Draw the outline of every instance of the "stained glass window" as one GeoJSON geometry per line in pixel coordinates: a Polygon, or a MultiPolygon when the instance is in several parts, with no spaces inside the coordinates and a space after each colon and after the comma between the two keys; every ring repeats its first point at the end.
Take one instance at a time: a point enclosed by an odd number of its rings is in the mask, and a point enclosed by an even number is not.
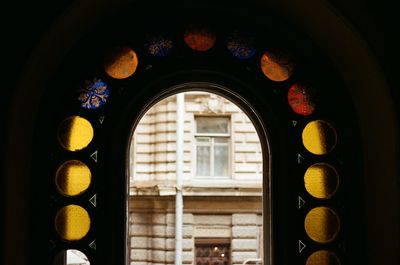
{"type": "MultiPolygon", "coordinates": [[[[127,216],[101,204],[119,193],[112,193],[102,185],[117,181],[121,186],[127,183],[123,170],[110,163],[114,158],[124,161],[125,149],[116,146],[121,142],[126,143],[127,131],[120,133],[129,126],[129,122],[138,122],[138,115],[144,112],[154,97],[162,97],[187,88],[188,83],[196,83],[184,93],[198,93],[185,114],[184,131],[192,133],[190,137],[184,136],[184,178],[193,182],[193,187],[185,186],[184,193],[198,195],[205,201],[204,193],[209,192],[210,180],[214,178],[223,192],[203,204],[218,205],[214,213],[205,208],[196,209],[216,219],[230,228],[218,232],[231,239],[227,246],[194,246],[194,235],[190,234],[191,242],[184,251],[190,256],[184,264],[196,260],[196,264],[243,264],[239,252],[258,253],[259,245],[269,244],[264,253],[272,254],[273,238],[268,236],[274,232],[280,238],[286,234],[275,231],[266,231],[261,237],[255,229],[270,221],[272,211],[261,217],[262,209],[272,208],[276,194],[285,200],[289,219],[282,220],[278,212],[277,219],[292,229],[307,246],[306,255],[301,254],[305,244],[299,242],[299,253],[302,261],[307,260],[307,264],[328,260],[334,262],[332,255],[316,251],[319,244],[338,249],[341,243],[336,244],[343,216],[335,197],[341,195],[338,165],[334,164],[336,144],[340,144],[335,127],[325,120],[326,106],[317,95],[324,94],[328,86],[309,86],[307,72],[311,67],[320,68],[321,64],[309,62],[307,56],[291,56],[300,54],[303,48],[278,37],[272,26],[261,34],[253,34],[249,31],[234,30],[234,23],[210,24],[215,26],[195,26],[180,22],[170,36],[164,31],[150,31],[144,22],[139,28],[129,27],[129,34],[123,33],[122,26],[115,35],[122,35],[101,43],[101,47],[86,57],[92,67],[96,60],[92,59],[97,55],[97,65],[82,79],[82,68],[71,80],[87,80],[80,88],[80,95],[73,94],[73,102],[63,114],[67,118],[60,123],[53,121],[58,126],[56,148],[51,150],[53,162],[52,182],[53,241],[57,241],[57,248],[78,246],[84,250],[95,249],[98,232],[108,227],[108,213],[116,213],[116,219],[127,216]],[[263,134],[262,148],[268,150],[267,134],[278,135],[283,129],[287,139],[278,139],[271,144],[278,151],[264,168],[260,163],[270,154],[261,155],[261,146],[253,144],[259,140],[249,128],[250,120],[232,115],[241,107],[249,111],[257,122],[257,130],[263,134]],[[237,108],[218,100],[205,100],[201,98],[205,93],[215,91],[222,95],[228,95],[241,104],[237,108]],[[118,171],[119,180],[111,180],[107,173],[118,171]],[[276,193],[268,194],[271,182],[278,188],[276,193]],[[290,186],[287,198],[279,193],[285,189],[284,185],[290,186]],[[225,220],[218,211],[231,209],[225,220]],[[260,211],[249,217],[239,211],[260,211]],[[102,211],[99,216],[87,207],[94,207],[102,211]],[[163,78],[175,86],[163,87],[163,78]],[[282,44],[293,45],[293,49],[284,50],[282,44]],[[284,170],[274,161],[283,161],[284,170]],[[275,171],[269,175],[270,161],[275,171]],[[220,197],[230,197],[233,201],[223,201],[220,197]],[[277,171],[279,180],[272,182],[277,171]],[[236,249],[230,254],[230,243],[236,249]],[[292,148],[284,149],[287,141],[292,148]],[[249,197],[263,198],[262,202],[249,197]],[[199,85],[205,90],[195,91],[199,85]],[[154,58],[169,57],[163,61],[154,58]],[[291,166],[297,160],[299,167],[291,166]],[[291,176],[286,176],[286,167],[291,176]],[[94,234],[89,233],[91,229],[96,230],[94,234]],[[125,43],[119,46],[114,43],[125,43]],[[267,191],[260,190],[265,186],[267,191]]],[[[129,247],[130,262],[147,262],[150,251],[171,250],[171,212],[149,213],[154,207],[164,207],[175,192],[176,152],[177,143],[171,133],[176,131],[176,102],[167,102],[145,116],[132,145],[140,155],[128,162],[135,171],[127,202],[131,210],[143,211],[129,217],[133,225],[127,236],[135,239],[129,247]]],[[[165,259],[159,262],[173,263],[170,253],[164,251],[165,259]]],[[[195,201],[191,201],[190,207],[204,207],[195,201]]],[[[84,252],[92,258],[102,253],[84,252]]],[[[210,225],[210,221],[205,218],[200,226],[210,225]]],[[[195,213],[189,219],[204,218],[195,213]]],[[[195,221],[186,219],[196,230],[195,221]]],[[[311,84],[323,83],[316,78],[311,84]]],[[[330,118],[335,122],[335,113],[330,118]]]]}

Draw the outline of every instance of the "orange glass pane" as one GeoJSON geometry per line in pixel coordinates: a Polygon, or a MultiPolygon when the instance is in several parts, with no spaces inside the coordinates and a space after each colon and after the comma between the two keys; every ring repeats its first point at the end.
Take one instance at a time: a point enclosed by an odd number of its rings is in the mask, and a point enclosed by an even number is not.
{"type": "Polygon", "coordinates": [[[184,40],[187,45],[192,49],[196,51],[202,51],[200,52],[206,51],[212,48],[214,45],[216,41],[216,34],[208,29],[200,27],[196,28],[194,27],[190,27],[185,31],[184,36],[184,40]]]}
{"type": "Polygon", "coordinates": [[[268,78],[273,81],[284,81],[290,78],[294,70],[294,64],[288,52],[282,49],[270,49],[263,54],[261,58],[261,68],[264,74],[268,78]]]}
{"type": "Polygon", "coordinates": [[[122,79],[127,78],[135,72],[138,65],[138,59],[136,53],[130,48],[126,46],[117,46],[110,50],[106,56],[104,62],[104,68],[107,74],[112,77],[116,79],[122,79]]]}

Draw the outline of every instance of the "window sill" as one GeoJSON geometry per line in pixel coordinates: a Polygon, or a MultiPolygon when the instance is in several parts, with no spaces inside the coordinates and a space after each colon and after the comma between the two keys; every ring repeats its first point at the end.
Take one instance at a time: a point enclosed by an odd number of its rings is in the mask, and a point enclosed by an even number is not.
{"type": "MultiPolygon", "coordinates": [[[[213,179],[213,182],[208,179],[199,179],[195,180],[186,180],[182,189],[183,196],[262,196],[262,183],[258,180],[250,180],[242,181],[244,180],[221,179],[213,179]]],[[[176,195],[176,185],[172,182],[158,181],[135,182],[130,188],[130,196],[171,196],[176,195]]]]}

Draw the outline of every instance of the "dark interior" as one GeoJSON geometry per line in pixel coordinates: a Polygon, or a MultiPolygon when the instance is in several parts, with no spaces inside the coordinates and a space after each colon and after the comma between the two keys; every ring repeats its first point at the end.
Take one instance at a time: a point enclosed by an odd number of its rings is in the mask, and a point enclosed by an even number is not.
{"type": "Polygon", "coordinates": [[[0,253],[3,264],[52,264],[55,254],[63,249],[72,247],[84,250],[93,264],[125,264],[126,150],[132,129],[151,102],[183,90],[178,86],[190,82],[207,82],[229,88],[225,90],[217,86],[209,91],[223,95],[240,105],[254,121],[264,147],[271,155],[271,218],[272,222],[271,253],[273,264],[305,264],[307,255],[322,247],[307,239],[303,226],[305,209],[323,204],[306,197],[302,185],[301,173],[313,162],[324,161],[337,165],[342,176],[341,185],[337,196],[326,204],[339,212],[342,224],[338,238],[329,247],[341,258],[342,264],[398,264],[400,260],[400,238],[398,152],[398,88],[399,84],[395,71],[396,56],[394,11],[386,1],[310,1],[306,3],[285,1],[250,1],[239,3],[227,1],[154,1],[88,1],[12,4],[7,9],[13,16],[6,41],[9,46],[6,51],[7,80],[11,84],[4,88],[0,103],[2,114],[0,199],[2,248],[0,253]],[[89,149],[77,154],[79,158],[92,164],[96,178],[86,195],[71,201],[88,206],[93,225],[87,237],[81,241],[71,244],[58,239],[52,224],[55,213],[59,207],[72,202],[56,194],[52,179],[58,163],[73,156],[59,148],[56,135],[61,119],[73,114],[86,116],[93,121],[103,117],[105,122],[94,126],[99,133],[89,149]],[[338,136],[338,144],[332,153],[320,159],[306,152],[300,140],[301,129],[311,120],[327,119],[335,126],[338,136]],[[257,68],[260,55],[266,47],[283,47],[291,52],[296,62],[296,71],[289,81],[277,83],[267,80],[257,68]],[[141,55],[135,75],[125,80],[112,80],[101,70],[102,57],[108,48],[121,44],[128,45],[141,55]],[[95,76],[106,80],[113,89],[110,103],[99,111],[91,113],[81,109],[75,100],[79,81],[95,76]],[[318,109],[311,117],[298,117],[291,112],[285,101],[285,88],[293,81],[304,81],[316,88],[316,105],[318,109]],[[182,35],[186,25],[201,24],[215,30],[217,37],[216,47],[205,53],[195,53],[183,44],[182,35]],[[246,61],[237,60],[225,51],[224,41],[234,29],[255,36],[257,55],[246,61]],[[171,56],[160,59],[146,55],[143,44],[151,34],[166,34],[176,41],[171,56]],[[298,195],[307,200],[306,208],[297,209],[298,195]],[[300,238],[308,246],[303,253],[298,251],[300,238]],[[90,200],[96,193],[99,206],[91,207],[90,200]],[[98,159],[94,163],[91,154],[98,150],[98,159]],[[97,246],[95,250],[90,246],[94,238],[97,246]]]}

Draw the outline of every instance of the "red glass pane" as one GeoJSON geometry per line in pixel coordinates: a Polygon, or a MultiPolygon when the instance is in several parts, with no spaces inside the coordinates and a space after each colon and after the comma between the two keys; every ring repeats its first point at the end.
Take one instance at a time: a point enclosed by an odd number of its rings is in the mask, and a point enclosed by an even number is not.
{"type": "Polygon", "coordinates": [[[210,30],[206,28],[194,28],[190,27],[184,34],[184,40],[187,45],[192,49],[198,51],[206,51],[210,49],[214,46],[216,40],[216,36],[215,33],[210,30]]]}
{"type": "Polygon", "coordinates": [[[288,92],[288,103],[295,113],[305,116],[309,115],[313,113],[315,109],[315,104],[313,98],[314,98],[313,91],[309,86],[298,84],[293,84],[290,88],[288,92]]]}

